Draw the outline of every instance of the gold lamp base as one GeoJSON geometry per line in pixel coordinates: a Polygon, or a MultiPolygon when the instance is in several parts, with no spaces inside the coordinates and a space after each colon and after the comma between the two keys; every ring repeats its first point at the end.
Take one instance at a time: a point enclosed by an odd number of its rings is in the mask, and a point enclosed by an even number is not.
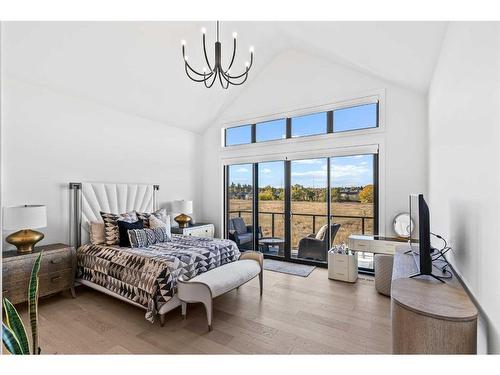
{"type": "Polygon", "coordinates": [[[181,214],[177,216],[173,219],[177,222],[179,226],[179,228],[185,228],[189,227],[189,222],[192,220],[190,216],[183,214],[181,214]]]}
{"type": "Polygon", "coordinates": [[[44,234],[40,232],[28,229],[24,229],[11,234],[5,238],[7,242],[17,247],[17,253],[29,253],[33,251],[35,244],[42,240],[44,238],[44,234]]]}

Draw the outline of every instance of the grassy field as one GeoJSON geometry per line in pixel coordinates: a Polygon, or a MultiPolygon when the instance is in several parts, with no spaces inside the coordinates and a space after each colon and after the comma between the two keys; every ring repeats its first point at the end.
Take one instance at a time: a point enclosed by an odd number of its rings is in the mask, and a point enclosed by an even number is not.
{"type": "MultiPolygon", "coordinates": [[[[299,240],[309,234],[317,232],[326,222],[327,206],[325,202],[292,202],[292,247],[297,248],[299,240]],[[326,215],[323,217],[317,216],[314,231],[313,228],[313,216],[302,216],[299,214],[307,214],[326,215]]],[[[259,218],[259,224],[263,230],[263,235],[267,237],[272,235],[272,214],[262,213],[265,212],[282,213],[274,215],[275,237],[284,237],[284,216],[283,218],[284,204],[282,201],[259,201],[259,207],[260,211],[259,218]]],[[[373,217],[373,204],[368,204],[353,202],[346,202],[338,203],[336,202],[332,204],[332,212],[334,215],[347,216],[356,216],[373,217]]],[[[350,234],[362,234],[362,220],[354,218],[338,218],[334,217],[334,222],[342,225],[334,241],[334,244],[347,243],[350,234]]],[[[230,200],[230,211],[244,210],[251,211],[252,207],[252,200],[230,200]]],[[[369,234],[373,233],[373,219],[365,219],[365,234],[369,234]]],[[[241,214],[247,224],[251,224],[252,221],[250,212],[241,214]]],[[[232,213],[231,217],[238,216],[238,213],[232,213]]]]}

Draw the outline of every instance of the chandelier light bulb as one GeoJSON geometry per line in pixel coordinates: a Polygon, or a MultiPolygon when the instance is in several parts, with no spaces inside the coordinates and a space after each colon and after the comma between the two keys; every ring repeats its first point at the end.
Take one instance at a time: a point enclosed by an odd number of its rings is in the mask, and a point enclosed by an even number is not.
{"type": "Polygon", "coordinates": [[[184,59],[187,63],[188,60],[188,56],[185,56],[184,59]]]}
{"type": "Polygon", "coordinates": [[[186,41],[185,40],[181,40],[181,45],[185,46],[186,45],[186,41]]]}
{"type": "Polygon", "coordinates": [[[203,67],[203,72],[206,73],[207,72],[207,68],[205,67],[203,67]]]}
{"type": "Polygon", "coordinates": [[[249,49],[250,53],[253,53],[254,51],[254,47],[252,46],[251,45],[249,49]]]}
{"type": "Polygon", "coordinates": [[[247,61],[246,63],[245,61],[245,66],[248,68],[250,65],[251,64],[247,61]]]}
{"type": "Polygon", "coordinates": [[[206,34],[206,29],[207,28],[203,27],[202,26],[201,31],[203,34],[206,34]]]}
{"type": "Polygon", "coordinates": [[[237,32],[233,32],[232,36],[234,36],[232,37],[236,39],[237,37],[237,32]]]}

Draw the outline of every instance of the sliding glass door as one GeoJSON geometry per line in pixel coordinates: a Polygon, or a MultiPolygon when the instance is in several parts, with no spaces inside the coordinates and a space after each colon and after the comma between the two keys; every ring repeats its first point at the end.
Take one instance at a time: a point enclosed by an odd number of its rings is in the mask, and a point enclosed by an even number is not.
{"type": "Polygon", "coordinates": [[[328,240],[328,203],[327,199],[328,189],[328,170],[327,166],[328,162],[328,158],[317,158],[313,159],[295,160],[291,161],[291,241],[291,257],[294,258],[306,259],[323,262],[327,261],[327,252],[329,247],[328,240]]]}
{"type": "MultiPolygon", "coordinates": [[[[337,244],[348,243],[348,239],[351,234],[365,234],[369,235],[376,234],[376,178],[377,164],[375,154],[334,157],[330,158],[330,176],[331,220],[334,225],[332,229],[332,243],[337,244]]],[[[358,264],[360,268],[373,271],[373,254],[360,252],[358,256],[358,264]]]]}
{"type": "Polygon", "coordinates": [[[253,198],[254,194],[253,181],[253,164],[238,164],[228,166],[226,170],[227,176],[227,195],[226,199],[227,203],[227,220],[226,224],[227,228],[227,236],[236,242],[238,246],[241,250],[254,250],[253,217],[253,198]]]}
{"type": "MultiPolygon", "coordinates": [[[[328,249],[334,244],[348,243],[348,239],[351,234],[378,234],[377,205],[378,187],[377,183],[378,159],[376,154],[357,155],[291,160],[281,160],[232,165],[226,166],[226,234],[228,238],[235,240],[241,250],[251,250],[260,251],[267,257],[314,264],[326,264],[328,249]]],[[[361,253],[358,255],[360,268],[367,270],[373,270],[373,254],[361,253]]]]}
{"type": "Polygon", "coordinates": [[[284,251],[285,247],[285,161],[274,161],[272,162],[263,162],[257,164],[258,176],[258,249],[265,254],[272,255],[283,258],[285,255],[284,251]]]}

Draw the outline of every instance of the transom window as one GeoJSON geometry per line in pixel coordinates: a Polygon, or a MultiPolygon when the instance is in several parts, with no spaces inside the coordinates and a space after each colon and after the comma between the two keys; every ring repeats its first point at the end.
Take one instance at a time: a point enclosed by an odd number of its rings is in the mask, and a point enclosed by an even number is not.
{"type": "Polygon", "coordinates": [[[375,128],[379,127],[379,101],[337,108],[330,111],[316,112],[298,116],[285,118],[241,126],[231,127],[225,129],[225,146],[232,146],[277,140],[320,135],[375,128]]]}

